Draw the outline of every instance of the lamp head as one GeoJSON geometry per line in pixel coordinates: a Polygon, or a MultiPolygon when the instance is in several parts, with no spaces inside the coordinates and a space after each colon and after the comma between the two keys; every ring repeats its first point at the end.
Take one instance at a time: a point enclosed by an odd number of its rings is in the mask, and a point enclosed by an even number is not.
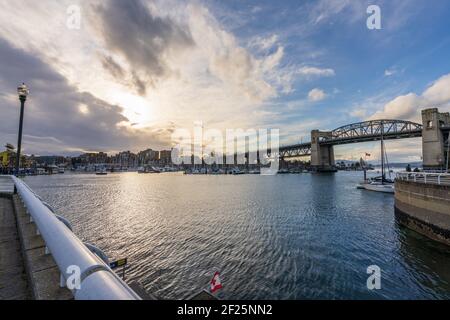
{"type": "Polygon", "coordinates": [[[17,88],[17,89],[20,101],[21,100],[26,100],[27,97],[29,93],[29,91],[26,85],[24,83],[17,88]]]}

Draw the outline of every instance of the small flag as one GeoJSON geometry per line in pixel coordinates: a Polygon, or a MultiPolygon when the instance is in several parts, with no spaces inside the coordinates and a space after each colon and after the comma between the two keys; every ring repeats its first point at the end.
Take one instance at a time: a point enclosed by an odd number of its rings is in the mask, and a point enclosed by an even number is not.
{"type": "Polygon", "coordinates": [[[213,293],[219,290],[220,289],[222,289],[222,285],[221,283],[220,276],[219,272],[215,272],[215,273],[210,283],[210,292],[213,293]]]}

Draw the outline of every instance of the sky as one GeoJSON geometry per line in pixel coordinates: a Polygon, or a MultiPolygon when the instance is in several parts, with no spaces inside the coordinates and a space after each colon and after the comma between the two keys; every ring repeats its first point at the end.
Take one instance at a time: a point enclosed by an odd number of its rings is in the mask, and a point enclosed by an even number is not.
{"type": "MultiPolygon", "coordinates": [[[[113,153],[123,150],[139,151],[148,148],[161,149],[173,146],[171,135],[178,128],[192,129],[196,121],[211,129],[279,129],[281,145],[309,141],[312,129],[330,130],[350,123],[383,118],[420,121],[420,109],[438,107],[441,112],[450,110],[450,2],[445,0],[424,1],[414,0],[381,1],[349,0],[273,1],[229,0],[225,1],[69,0],[14,1],[0,0],[0,144],[16,144],[19,107],[16,89],[23,81],[30,87],[30,95],[26,104],[23,145],[25,153],[45,155],[76,155],[84,152],[101,151],[113,153]],[[368,5],[379,5],[381,12],[381,30],[369,30],[366,23],[368,5]],[[79,26],[74,22],[74,8],[80,10],[79,26]]],[[[390,161],[419,161],[421,156],[421,139],[406,139],[387,143],[390,161]]],[[[377,159],[379,142],[334,147],[337,159],[357,159],[366,152],[373,154],[373,160],[377,159]]]]}

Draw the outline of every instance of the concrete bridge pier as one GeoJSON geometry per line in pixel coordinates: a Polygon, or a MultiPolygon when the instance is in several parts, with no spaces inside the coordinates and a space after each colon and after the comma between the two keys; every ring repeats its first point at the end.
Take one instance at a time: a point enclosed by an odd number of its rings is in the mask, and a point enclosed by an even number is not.
{"type": "Polygon", "coordinates": [[[331,139],[332,135],[332,131],[326,131],[313,130],[311,133],[311,165],[314,171],[321,172],[336,172],[335,165],[334,151],[332,145],[320,145],[321,140],[326,139],[331,139]]]}
{"type": "Polygon", "coordinates": [[[443,129],[450,127],[450,113],[440,113],[437,108],[432,108],[430,109],[426,109],[422,111],[422,119],[423,123],[422,136],[423,164],[424,170],[437,170],[442,171],[446,169],[447,151],[445,147],[445,143],[448,139],[448,132],[446,133],[443,129]]]}

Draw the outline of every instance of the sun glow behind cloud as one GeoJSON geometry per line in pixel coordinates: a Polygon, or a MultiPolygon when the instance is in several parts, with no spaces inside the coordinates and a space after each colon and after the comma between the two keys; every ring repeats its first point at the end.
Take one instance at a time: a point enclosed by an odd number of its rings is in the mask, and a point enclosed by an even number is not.
{"type": "MultiPolygon", "coordinates": [[[[33,3],[33,10],[19,10],[26,13],[16,22],[1,31],[1,35],[17,46],[36,55],[65,77],[82,92],[88,92],[109,103],[119,105],[133,127],[157,126],[173,120],[180,126],[191,126],[194,120],[203,120],[217,124],[222,122],[226,128],[227,119],[249,126],[255,125],[253,119],[241,119],[240,113],[258,109],[262,102],[279,95],[279,87],[287,84],[280,83],[282,70],[278,68],[283,55],[283,48],[274,42],[267,45],[276,49],[273,53],[256,57],[245,48],[240,46],[235,36],[225,30],[205,6],[198,3],[171,2],[170,6],[162,2],[137,1],[130,5],[115,1],[93,1],[79,2],[82,9],[82,22],[80,30],[68,30],[65,25],[66,9],[71,1],[62,1],[49,5],[43,2],[33,3]],[[140,19],[130,19],[136,15],[140,15],[140,19]]],[[[5,22],[9,6],[3,4],[1,20],[5,22]]],[[[29,3],[19,1],[15,8],[27,7],[29,3]]]]}
{"type": "Polygon", "coordinates": [[[123,114],[129,121],[128,125],[137,128],[143,128],[148,126],[152,124],[152,120],[154,122],[155,118],[153,116],[153,109],[149,100],[140,96],[132,94],[131,93],[122,91],[123,92],[112,92],[110,97],[110,101],[114,104],[124,106],[123,114]]]}
{"type": "MultiPolygon", "coordinates": [[[[161,145],[169,146],[170,133],[177,127],[192,128],[194,121],[201,121],[209,128],[279,128],[283,144],[308,140],[311,129],[326,130],[373,116],[413,117],[418,114],[424,100],[438,104],[442,111],[448,109],[447,78],[443,78],[434,87],[436,92],[425,93],[424,86],[449,73],[444,61],[440,61],[439,71],[416,78],[413,68],[402,65],[402,61],[385,61],[386,57],[405,56],[396,52],[393,30],[400,30],[402,24],[384,30],[377,35],[357,27],[358,23],[365,27],[366,9],[363,2],[347,1],[338,2],[325,0],[295,4],[295,10],[286,10],[287,4],[263,3],[255,11],[248,5],[210,1],[140,0],[130,1],[96,0],[20,1],[14,3],[0,2],[0,40],[6,40],[8,47],[22,50],[29,57],[37,58],[36,73],[27,74],[19,60],[15,71],[7,68],[14,59],[7,55],[0,81],[0,103],[15,104],[15,98],[8,98],[10,83],[7,74],[19,74],[23,71],[24,79],[32,81],[32,95],[27,103],[46,129],[45,133],[39,128],[31,132],[33,136],[56,136],[70,150],[94,149],[105,145],[104,151],[127,149],[136,151],[140,148],[161,145]],[[81,30],[70,30],[66,27],[67,7],[80,5],[82,15],[81,30]],[[53,126],[59,121],[50,122],[57,108],[76,113],[73,128],[53,126]],[[57,84],[50,88],[42,74],[43,67],[61,76],[57,83],[67,83],[60,95],[56,91],[60,89],[57,84]],[[105,138],[115,134],[119,137],[108,144],[96,134],[89,137],[87,127],[95,127],[105,128],[105,138]],[[367,100],[375,91],[384,101],[370,104],[367,100]],[[365,71],[358,60],[371,61],[371,71],[365,71]],[[418,79],[416,86],[409,86],[404,77],[418,79]],[[395,75],[385,76],[384,70],[398,70],[395,75]],[[348,50],[350,37],[355,50],[348,50]],[[376,54],[388,50],[389,55],[376,54]],[[362,55],[355,58],[354,51],[362,55]],[[58,107],[67,101],[65,108],[58,107]],[[87,135],[78,135],[81,130],[87,135]]],[[[384,4],[386,26],[397,18],[386,0],[384,4]]],[[[433,60],[419,62],[428,68],[433,60]]],[[[399,0],[403,5],[418,6],[405,1],[399,0]]],[[[410,34],[402,29],[405,40],[410,34]]]]}

